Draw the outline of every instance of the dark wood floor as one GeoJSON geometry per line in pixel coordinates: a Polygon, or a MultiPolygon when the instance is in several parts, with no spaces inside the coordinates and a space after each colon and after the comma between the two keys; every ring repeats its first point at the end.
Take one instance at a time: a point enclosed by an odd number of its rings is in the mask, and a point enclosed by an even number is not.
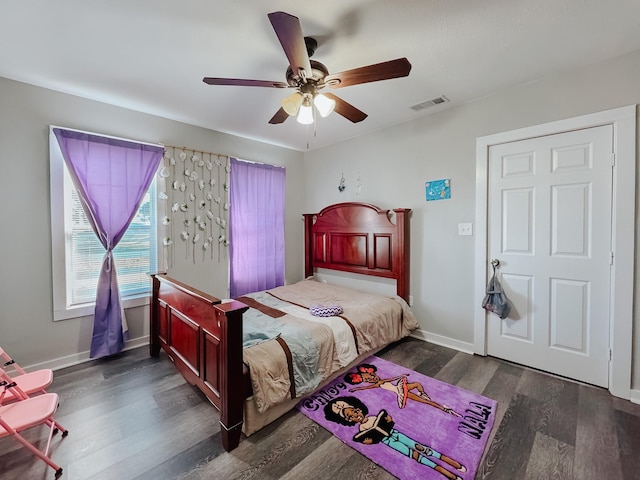
{"type": "MultiPolygon", "coordinates": [[[[184,382],[165,355],[157,359],[148,357],[148,348],[139,348],[106,360],[95,361],[55,372],[55,380],[50,390],[60,394],[60,405],[56,419],[71,431],[66,439],[54,439],[52,456],[64,469],[63,479],[71,480],[258,479],[315,479],[319,480],[366,479],[388,480],[395,478],[351,449],[306,417],[294,411],[249,438],[242,438],[240,446],[229,454],[221,449],[217,412],[199,391],[184,382]]],[[[564,380],[494,359],[469,355],[413,339],[407,339],[379,353],[382,357],[422,373],[495,399],[499,402],[496,425],[476,479],[561,480],[619,479],[640,479],[640,406],[613,397],[605,390],[564,380]]],[[[53,471],[10,438],[0,439],[0,480],[33,479],[54,479],[53,471]]],[[[43,429],[29,431],[27,437],[43,446],[43,429]]]]}

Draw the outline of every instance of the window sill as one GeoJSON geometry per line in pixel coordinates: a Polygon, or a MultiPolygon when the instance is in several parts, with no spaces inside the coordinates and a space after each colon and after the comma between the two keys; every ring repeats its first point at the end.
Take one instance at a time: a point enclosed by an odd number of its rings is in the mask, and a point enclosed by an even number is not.
{"type": "MultiPolygon", "coordinates": [[[[80,305],[74,306],[61,310],[54,310],[54,321],[64,320],[94,315],[95,309],[95,303],[87,303],[80,305]]],[[[148,305],[150,301],[149,297],[150,293],[128,297],[121,300],[124,309],[125,309],[148,305]]]]}

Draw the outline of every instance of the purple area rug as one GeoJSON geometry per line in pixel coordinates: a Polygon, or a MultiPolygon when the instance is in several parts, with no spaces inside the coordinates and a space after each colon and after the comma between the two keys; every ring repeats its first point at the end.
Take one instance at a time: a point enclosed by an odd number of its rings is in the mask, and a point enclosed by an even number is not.
{"type": "Polygon", "coordinates": [[[457,479],[470,480],[474,478],[495,418],[497,402],[488,398],[442,382],[377,357],[372,356],[297,405],[298,410],[325,428],[345,443],[400,479],[457,479]]]}

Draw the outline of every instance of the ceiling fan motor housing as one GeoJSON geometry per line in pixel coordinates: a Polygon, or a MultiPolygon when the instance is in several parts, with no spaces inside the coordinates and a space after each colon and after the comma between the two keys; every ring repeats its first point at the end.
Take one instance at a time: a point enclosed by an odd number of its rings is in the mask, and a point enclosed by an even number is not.
{"type": "MultiPolygon", "coordinates": [[[[306,83],[312,83],[317,85],[322,84],[324,79],[329,73],[327,67],[323,64],[314,60],[310,60],[311,68],[311,77],[306,78],[306,83]]],[[[303,85],[305,81],[298,73],[293,71],[289,66],[286,72],[287,83],[293,87],[299,87],[303,85]]]]}
{"type": "Polygon", "coordinates": [[[318,42],[312,37],[305,36],[304,39],[306,49],[309,57],[312,57],[316,50],[318,45],[318,42]]]}

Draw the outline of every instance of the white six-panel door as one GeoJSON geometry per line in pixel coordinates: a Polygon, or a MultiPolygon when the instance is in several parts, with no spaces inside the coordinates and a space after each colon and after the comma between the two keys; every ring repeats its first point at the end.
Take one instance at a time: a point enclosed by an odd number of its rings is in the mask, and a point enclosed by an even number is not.
{"type": "Polygon", "coordinates": [[[492,146],[489,150],[488,213],[488,257],[500,261],[499,278],[513,306],[509,317],[503,320],[491,313],[487,319],[487,353],[493,356],[608,388],[610,305],[612,175],[613,126],[601,126],[492,146]]]}

